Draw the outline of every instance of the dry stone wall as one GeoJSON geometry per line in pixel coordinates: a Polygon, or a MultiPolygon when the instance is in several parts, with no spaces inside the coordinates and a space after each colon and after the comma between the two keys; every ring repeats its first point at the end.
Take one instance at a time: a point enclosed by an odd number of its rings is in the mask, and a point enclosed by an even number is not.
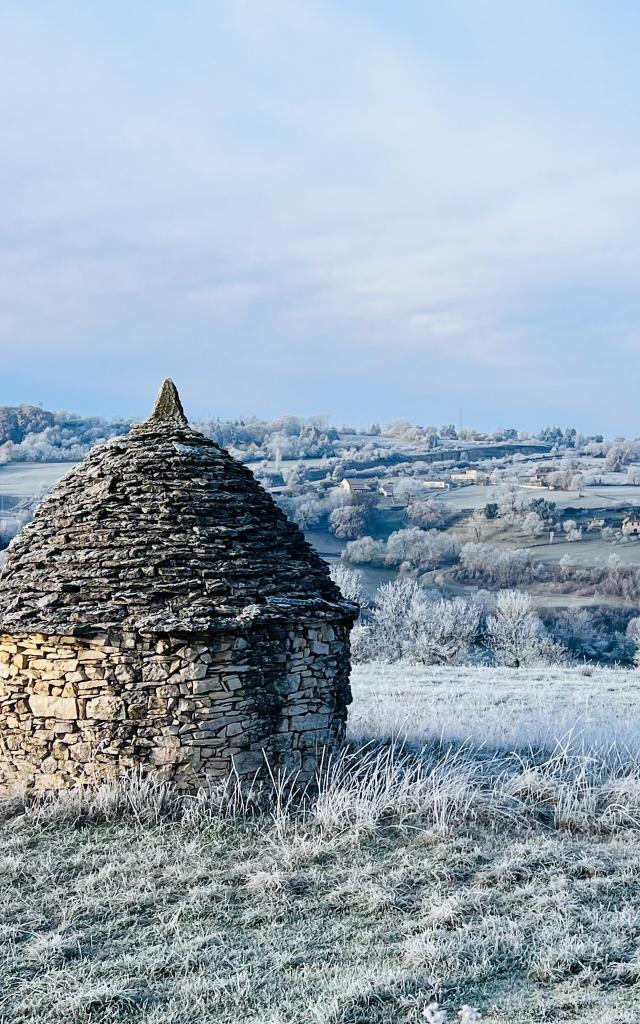
{"type": "Polygon", "coordinates": [[[256,625],[244,631],[197,636],[145,636],[135,632],[106,633],[83,639],[75,636],[18,633],[0,635],[0,790],[6,791],[18,785],[42,790],[112,779],[131,769],[155,770],[184,788],[194,788],[209,779],[221,778],[234,769],[243,780],[265,771],[267,758],[271,767],[296,772],[301,783],[313,778],[321,749],[334,747],[343,737],[350,694],[348,680],[348,625],[317,621],[256,625]]]}
{"type": "Polygon", "coordinates": [[[97,447],[44,500],[32,521],[11,545],[0,578],[0,787],[25,784],[40,789],[95,782],[117,776],[129,769],[154,769],[186,788],[235,770],[244,779],[265,768],[265,752],[273,769],[286,768],[305,782],[315,773],[319,751],[342,739],[349,699],[349,630],[359,610],[336,589],[325,564],[244,465],[188,425],[175,385],[166,380],[150,419],[124,436],[97,447]]]}

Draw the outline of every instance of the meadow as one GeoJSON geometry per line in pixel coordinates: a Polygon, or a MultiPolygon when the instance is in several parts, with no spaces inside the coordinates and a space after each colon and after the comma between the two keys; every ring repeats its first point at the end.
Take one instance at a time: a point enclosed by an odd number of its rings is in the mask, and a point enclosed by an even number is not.
{"type": "Polygon", "coordinates": [[[0,465],[0,501],[8,509],[14,504],[26,498],[31,498],[43,490],[51,488],[58,482],[60,478],[72,468],[73,464],[68,462],[50,462],[46,463],[9,463],[5,465],[0,465]]]}
{"type": "Polygon", "coordinates": [[[276,778],[267,790],[239,793],[232,781],[223,789],[181,797],[159,783],[135,778],[94,791],[26,801],[18,794],[2,803],[0,914],[0,1021],[45,1024],[101,1022],[292,1024],[392,1024],[436,1019],[434,1004],[453,1021],[464,1003],[497,1024],[560,1020],[629,1024],[638,1020],[640,969],[640,766],[636,724],[640,715],[640,687],[636,673],[593,669],[440,669],[375,665],[355,668],[349,746],[342,757],[324,767],[317,794],[294,798],[290,780],[276,778]]]}

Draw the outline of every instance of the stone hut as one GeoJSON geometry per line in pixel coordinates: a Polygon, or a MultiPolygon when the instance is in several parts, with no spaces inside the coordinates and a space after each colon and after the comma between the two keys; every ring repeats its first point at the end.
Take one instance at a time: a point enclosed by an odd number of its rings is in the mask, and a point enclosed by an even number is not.
{"type": "Polygon", "coordinates": [[[313,777],[323,748],[333,748],[344,736],[349,690],[349,632],[358,609],[343,599],[320,558],[248,470],[215,443],[189,427],[174,385],[166,380],[149,421],[95,449],[60,482],[10,548],[0,578],[0,789],[19,784],[40,790],[111,779],[130,769],[153,769],[187,789],[235,771],[244,780],[266,769],[294,771],[302,783],[313,777]]]}

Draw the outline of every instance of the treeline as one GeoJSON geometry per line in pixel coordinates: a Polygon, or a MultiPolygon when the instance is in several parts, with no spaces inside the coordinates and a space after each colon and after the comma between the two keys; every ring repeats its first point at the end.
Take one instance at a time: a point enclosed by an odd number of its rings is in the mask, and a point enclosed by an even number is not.
{"type": "Polygon", "coordinates": [[[130,428],[130,421],[119,419],[109,421],[100,417],[84,417],[64,412],[53,413],[34,406],[24,405],[15,407],[0,407],[0,464],[11,462],[77,461],[83,458],[93,445],[104,442],[110,437],[126,433],[130,428]]]}
{"type": "Polygon", "coordinates": [[[347,597],[360,603],[362,608],[361,619],[352,630],[351,639],[352,658],[356,663],[372,661],[395,662],[403,660],[423,664],[462,664],[486,660],[516,668],[563,663],[567,652],[549,633],[535,610],[529,594],[511,590],[500,591],[495,598],[481,592],[469,600],[459,597],[444,599],[426,590],[412,578],[402,578],[379,586],[371,608],[363,601],[361,581],[358,571],[339,566],[331,570],[334,580],[347,597]]]}
{"type": "MultiPolygon", "coordinates": [[[[334,458],[339,455],[340,461],[326,468],[338,478],[347,470],[379,468],[382,473],[385,467],[415,460],[417,453],[408,454],[387,445],[380,446],[376,439],[381,436],[408,443],[424,450],[426,460],[434,448],[457,441],[512,442],[530,437],[511,428],[501,428],[489,434],[466,428],[457,430],[452,424],[422,427],[405,420],[390,421],[382,426],[376,423],[358,428],[347,424],[339,428],[330,424],[325,417],[303,417],[285,415],[272,419],[253,418],[230,420],[211,418],[194,422],[195,427],[248,462],[291,460],[305,458],[334,458]],[[363,439],[364,443],[349,444],[350,436],[363,439]]],[[[0,462],[17,461],[72,461],[82,458],[92,445],[128,431],[133,420],[81,416],[67,412],[52,412],[39,407],[26,405],[0,407],[0,462]]],[[[597,445],[603,438],[585,439],[573,429],[545,428],[539,437],[565,448],[576,448],[589,441],[597,445]]],[[[611,458],[612,463],[625,463],[633,456],[632,443],[617,438],[611,458]]],[[[422,468],[429,471],[432,464],[425,462],[422,468]]]]}
{"type": "Polygon", "coordinates": [[[416,579],[405,577],[380,585],[371,604],[364,598],[361,571],[339,564],[331,568],[331,575],[346,597],[361,605],[361,617],[351,634],[352,654],[355,662],[379,661],[392,662],[403,660],[424,664],[465,664],[489,661],[514,667],[553,665],[586,660],[611,664],[637,662],[640,649],[640,620],[633,609],[605,607],[536,610],[529,594],[510,588],[493,593],[478,591],[469,598],[444,598],[435,591],[424,589],[416,579]]]}

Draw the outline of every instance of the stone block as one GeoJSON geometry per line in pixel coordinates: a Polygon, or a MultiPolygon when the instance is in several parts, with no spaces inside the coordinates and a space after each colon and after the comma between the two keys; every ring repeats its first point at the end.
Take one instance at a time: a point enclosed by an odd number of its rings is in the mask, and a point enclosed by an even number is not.
{"type": "Polygon", "coordinates": [[[64,675],[67,682],[72,683],[78,683],[82,682],[86,680],[86,674],[83,672],[85,671],[77,670],[64,675]]]}
{"type": "Polygon", "coordinates": [[[86,718],[104,721],[110,721],[121,720],[125,718],[125,706],[123,701],[119,697],[106,695],[87,700],[86,707],[86,718]]]}
{"type": "Polygon", "coordinates": [[[310,713],[304,715],[294,716],[291,720],[291,727],[293,731],[302,732],[312,730],[322,730],[328,728],[329,716],[326,715],[310,713]]]}
{"type": "Polygon", "coordinates": [[[98,661],[103,661],[106,655],[104,651],[93,649],[86,649],[78,651],[78,660],[83,662],[98,661]]]}
{"type": "Polygon", "coordinates": [[[32,714],[37,717],[71,720],[78,718],[78,712],[77,701],[71,698],[46,696],[41,694],[32,694],[29,698],[29,704],[32,714]]]}
{"type": "Polygon", "coordinates": [[[197,723],[199,732],[206,734],[216,733],[223,729],[227,723],[227,719],[222,717],[211,720],[202,720],[197,723]]]}
{"type": "Polygon", "coordinates": [[[274,687],[279,694],[288,695],[295,693],[298,689],[300,685],[301,677],[298,673],[293,673],[279,679],[275,682],[274,687]]]}
{"type": "Polygon", "coordinates": [[[194,695],[200,695],[215,692],[224,692],[222,681],[219,676],[214,676],[212,677],[194,681],[192,691],[194,695]]]}
{"type": "Polygon", "coordinates": [[[237,676],[226,676],[226,674],[223,678],[223,685],[226,690],[230,691],[234,691],[240,689],[243,685],[240,678],[237,676]]]}
{"type": "Polygon", "coordinates": [[[278,759],[278,767],[289,773],[298,772],[302,766],[302,756],[300,751],[296,750],[288,750],[282,753],[281,753],[278,759]]]}
{"type": "Polygon", "coordinates": [[[266,765],[262,751],[239,751],[233,754],[233,763],[236,771],[241,775],[252,774],[261,770],[266,765]]]}
{"type": "Polygon", "coordinates": [[[64,778],[61,773],[57,772],[57,763],[54,762],[55,768],[51,774],[39,774],[34,777],[34,790],[40,792],[60,789],[64,787],[64,778]]]}
{"type": "Polygon", "coordinates": [[[142,670],[142,678],[144,682],[163,682],[167,680],[169,676],[169,668],[166,662],[144,662],[142,670]]]}
{"type": "Polygon", "coordinates": [[[167,698],[179,696],[180,690],[178,685],[169,683],[161,684],[157,689],[156,692],[159,697],[167,697],[167,698]]]}
{"type": "Polygon", "coordinates": [[[118,665],[115,669],[115,676],[118,681],[122,683],[133,682],[137,679],[136,673],[130,666],[124,665],[118,665]]]}
{"type": "Polygon", "coordinates": [[[68,673],[76,672],[78,669],[78,662],[77,658],[71,658],[67,659],[62,659],[55,662],[56,671],[64,675],[68,673]]]}

